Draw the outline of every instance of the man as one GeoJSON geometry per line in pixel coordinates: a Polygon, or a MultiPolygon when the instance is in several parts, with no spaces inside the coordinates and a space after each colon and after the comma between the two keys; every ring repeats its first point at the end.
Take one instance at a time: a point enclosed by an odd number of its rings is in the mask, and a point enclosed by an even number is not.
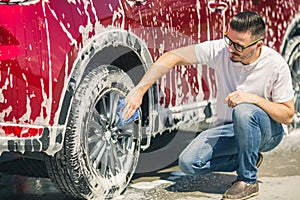
{"type": "Polygon", "coordinates": [[[279,144],[283,136],[282,124],[288,124],[292,122],[294,113],[294,100],[291,77],[288,65],[278,53],[263,44],[265,34],[265,23],[257,13],[252,11],[245,11],[234,16],[230,22],[228,31],[224,35],[224,39],[205,42],[173,50],[162,55],[149,69],[138,85],[128,94],[123,114],[123,119],[128,119],[141,104],[143,95],[156,80],[176,65],[186,65],[199,63],[215,67],[219,83],[217,112],[218,118],[224,122],[216,127],[202,132],[189,144],[179,157],[179,165],[182,171],[188,174],[203,174],[215,171],[237,171],[237,179],[225,193],[222,199],[246,199],[257,195],[259,191],[257,179],[257,169],[259,164],[261,152],[269,151],[279,144]]]}

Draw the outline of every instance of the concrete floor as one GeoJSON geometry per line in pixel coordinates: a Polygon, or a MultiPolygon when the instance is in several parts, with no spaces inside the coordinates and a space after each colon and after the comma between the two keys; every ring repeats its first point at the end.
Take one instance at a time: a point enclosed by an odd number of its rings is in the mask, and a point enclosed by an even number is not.
{"type": "MultiPolygon", "coordinates": [[[[235,179],[235,173],[214,173],[203,176],[184,176],[178,169],[178,165],[173,167],[155,172],[135,176],[127,188],[123,195],[114,199],[135,200],[152,200],[156,199],[163,200],[181,200],[216,199],[221,199],[222,195],[235,179]]],[[[300,183],[300,131],[297,131],[284,138],[283,142],[274,150],[264,154],[264,160],[259,170],[260,190],[260,196],[252,198],[255,200],[272,200],[276,199],[293,200],[298,200],[300,195],[299,187],[300,183]]],[[[61,192],[57,190],[49,179],[45,178],[33,178],[21,176],[10,175],[2,173],[0,176],[0,200],[57,200],[67,200],[61,192]]]]}

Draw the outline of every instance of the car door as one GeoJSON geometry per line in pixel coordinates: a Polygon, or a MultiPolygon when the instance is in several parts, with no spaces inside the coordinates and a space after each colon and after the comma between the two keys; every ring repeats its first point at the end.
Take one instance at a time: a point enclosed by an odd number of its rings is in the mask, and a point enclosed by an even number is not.
{"type": "MultiPolygon", "coordinates": [[[[224,12],[216,9],[215,10],[208,8],[208,1],[200,1],[188,0],[184,1],[168,0],[144,0],[140,1],[136,0],[123,0],[123,6],[125,14],[126,28],[133,32],[143,39],[152,55],[154,61],[165,52],[177,48],[198,43],[198,42],[222,37],[225,25],[225,21],[223,16],[224,12]]],[[[179,109],[182,117],[185,110],[195,110],[200,109],[203,114],[203,107],[208,101],[212,101],[216,98],[217,90],[215,72],[210,66],[193,65],[191,66],[177,66],[158,81],[158,110],[163,113],[168,112],[178,112],[179,109]]],[[[207,116],[202,116],[202,120],[207,116]]],[[[192,113],[185,113],[189,115],[192,113]]]]}

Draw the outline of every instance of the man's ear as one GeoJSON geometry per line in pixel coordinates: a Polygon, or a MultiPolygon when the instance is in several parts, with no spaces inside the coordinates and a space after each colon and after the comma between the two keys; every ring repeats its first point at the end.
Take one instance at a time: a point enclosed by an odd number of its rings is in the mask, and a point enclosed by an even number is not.
{"type": "Polygon", "coordinates": [[[261,48],[264,44],[264,42],[262,40],[257,43],[257,48],[261,48]]]}

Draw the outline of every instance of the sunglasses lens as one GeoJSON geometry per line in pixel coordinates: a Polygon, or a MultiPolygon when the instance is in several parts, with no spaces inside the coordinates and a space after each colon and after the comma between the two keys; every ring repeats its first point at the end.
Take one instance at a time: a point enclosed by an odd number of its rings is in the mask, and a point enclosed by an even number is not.
{"type": "Polygon", "coordinates": [[[232,43],[228,37],[226,36],[224,36],[224,39],[227,45],[230,45],[228,46],[232,45],[232,43]]]}
{"type": "Polygon", "coordinates": [[[234,47],[237,51],[242,52],[243,51],[243,47],[240,45],[236,43],[234,43],[234,47]]]}
{"type": "Polygon", "coordinates": [[[232,44],[234,48],[234,49],[239,52],[243,51],[243,47],[240,45],[231,41],[230,38],[228,38],[225,34],[224,39],[227,45],[231,46],[232,44]]]}

